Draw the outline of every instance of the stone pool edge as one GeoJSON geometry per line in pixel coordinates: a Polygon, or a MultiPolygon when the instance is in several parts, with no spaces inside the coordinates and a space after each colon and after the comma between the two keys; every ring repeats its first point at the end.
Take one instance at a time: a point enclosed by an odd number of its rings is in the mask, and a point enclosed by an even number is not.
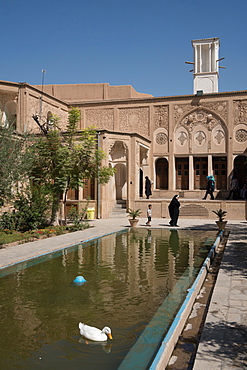
{"type": "Polygon", "coordinates": [[[197,277],[192,286],[188,291],[188,293],[184,301],[166,335],[149,369],[150,370],[161,370],[165,369],[169,362],[170,358],[177,343],[179,337],[190,314],[195,300],[203,284],[208,273],[209,268],[213,259],[214,259],[218,247],[222,239],[224,231],[222,230],[217,237],[212,247],[199,272],[197,277]]]}

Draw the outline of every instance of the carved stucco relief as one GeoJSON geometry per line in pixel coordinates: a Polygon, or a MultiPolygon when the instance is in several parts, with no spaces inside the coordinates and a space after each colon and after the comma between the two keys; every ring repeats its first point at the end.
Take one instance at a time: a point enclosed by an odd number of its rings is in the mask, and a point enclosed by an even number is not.
{"type": "Polygon", "coordinates": [[[128,156],[128,148],[126,143],[122,141],[112,141],[109,146],[109,147],[108,151],[112,161],[126,160],[126,159],[128,156]]]}
{"type": "Polygon", "coordinates": [[[165,128],[168,130],[168,106],[155,106],[154,109],[155,118],[154,119],[154,123],[155,129],[160,128],[160,127],[165,128]]]}
{"type": "Polygon", "coordinates": [[[196,144],[200,146],[205,143],[206,139],[206,136],[204,132],[200,130],[196,132],[194,136],[194,141],[195,139],[196,144]]]}
{"type": "Polygon", "coordinates": [[[224,121],[227,121],[228,113],[228,103],[225,101],[221,102],[202,102],[201,106],[206,108],[210,110],[211,112],[215,112],[218,115],[223,118],[224,121]]]}
{"type": "Polygon", "coordinates": [[[113,108],[109,108],[107,109],[87,109],[85,112],[85,127],[92,126],[102,129],[104,129],[113,130],[114,126],[114,112],[113,108]]]}
{"type": "MultiPolygon", "coordinates": [[[[228,106],[227,102],[223,101],[225,102],[204,102],[200,103],[200,106],[198,106],[198,110],[202,109],[203,111],[202,107],[204,107],[211,111],[211,112],[215,112],[218,116],[222,117],[222,119],[226,121],[227,120],[228,112],[228,106]]],[[[177,123],[181,117],[194,108],[191,104],[181,104],[179,105],[175,105],[174,108],[174,114],[175,122],[177,123]]]]}
{"type": "Polygon", "coordinates": [[[157,144],[159,145],[163,145],[167,143],[168,139],[167,135],[165,133],[161,132],[157,133],[157,134],[155,139],[157,144]]]}
{"type": "Polygon", "coordinates": [[[119,130],[125,132],[134,132],[138,133],[142,135],[149,135],[149,108],[147,107],[140,108],[123,108],[119,109],[119,130]]]}
{"type": "Polygon", "coordinates": [[[235,134],[235,138],[237,142],[242,143],[247,141],[247,130],[243,129],[240,129],[236,131],[235,134]]]}
{"type": "Polygon", "coordinates": [[[240,101],[235,101],[233,102],[234,112],[234,124],[237,125],[240,123],[247,123],[247,100],[238,100],[240,101]]]}
{"type": "Polygon", "coordinates": [[[185,131],[181,131],[178,133],[177,140],[182,147],[188,140],[188,136],[186,132],[185,131]]]}
{"type": "Polygon", "coordinates": [[[215,127],[219,125],[223,126],[223,124],[219,118],[210,113],[206,112],[201,108],[199,108],[195,111],[194,111],[188,115],[185,116],[181,121],[178,126],[179,127],[181,126],[186,128],[189,132],[193,131],[195,127],[199,124],[203,125],[206,129],[210,131],[215,127]]]}
{"type": "Polygon", "coordinates": [[[175,123],[177,123],[181,117],[192,109],[192,108],[191,104],[182,104],[178,105],[175,105],[174,108],[174,115],[175,123]]]}
{"type": "Polygon", "coordinates": [[[220,145],[225,138],[225,134],[221,129],[217,129],[219,130],[216,130],[215,135],[214,133],[213,139],[216,144],[220,145]]]}

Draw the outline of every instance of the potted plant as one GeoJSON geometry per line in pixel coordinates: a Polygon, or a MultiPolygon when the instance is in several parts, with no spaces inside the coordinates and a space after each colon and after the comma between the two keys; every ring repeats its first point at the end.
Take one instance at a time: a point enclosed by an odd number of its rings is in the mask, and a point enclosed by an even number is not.
{"type": "Polygon", "coordinates": [[[139,217],[142,212],[141,213],[140,209],[135,210],[133,209],[128,209],[128,214],[133,218],[129,219],[129,220],[131,227],[135,227],[137,224],[139,220],[135,217],[139,217]]]}
{"type": "Polygon", "coordinates": [[[213,211],[212,212],[216,214],[218,217],[218,221],[215,221],[217,224],[219,228],[219,230],[221,230],[225,229],[225,224],[226,226],[227,221],[224,221],[224,216],[226,215],[227,211],[224,211],[220,208],[219,210],[213,211]]]}

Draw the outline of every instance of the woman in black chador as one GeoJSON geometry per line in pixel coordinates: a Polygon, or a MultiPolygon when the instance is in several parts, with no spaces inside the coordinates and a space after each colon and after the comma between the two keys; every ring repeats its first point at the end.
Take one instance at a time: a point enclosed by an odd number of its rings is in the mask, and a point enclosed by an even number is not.
{"type": "Polygon", "coordinates": [[[149,199],[149,196],[152,195],[151,188],[151,181],[148,177],[147,175],[145,178],[145,191],[146,199],[149,199]]]}
{"type": "Polygon", "coordinates": [[[168,207],[171,220],[169,222],[171,226],[178,226],[177,223],[179,215],[179,212],[180,202],[178,201],[179,195],[175,195],[172,199],[168,207]]]}

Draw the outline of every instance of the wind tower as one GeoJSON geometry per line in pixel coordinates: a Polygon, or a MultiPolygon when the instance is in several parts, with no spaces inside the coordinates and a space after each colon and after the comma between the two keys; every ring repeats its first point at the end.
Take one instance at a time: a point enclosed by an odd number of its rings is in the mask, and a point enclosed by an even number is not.
{"type": "Polygon", "coordinates": [[[193,86],[194,90],[194,94],[211,93],[218,92],[219,66],[219,60],[224,59],[224,58],[219,59],[219,47],[220,45],[219,38],[210,38],[207,39],[192,40],[192,45],[194,49],[194,62],[190,64],[194,64],[193,75],[194,73],[194,81],[193,86]]]}

